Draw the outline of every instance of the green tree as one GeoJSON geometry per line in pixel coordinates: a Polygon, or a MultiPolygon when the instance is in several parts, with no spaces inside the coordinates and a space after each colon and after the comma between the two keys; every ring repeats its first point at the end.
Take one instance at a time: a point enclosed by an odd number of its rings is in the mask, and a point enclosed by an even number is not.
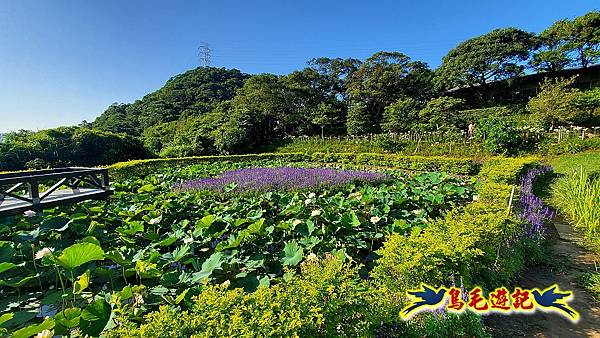
{"type": "Polygon", "coordinates": [[[541,124],[551,128],[558,125],[574,122],[580,115],[580,111],[576,105],[582,93],[577,89],[571,87],[576,78],[565,79],[559,78],[557,79],[546,79],[541,85],[538,95],[530,99],[527,106],[534,120],[541,124]]]}
{"type": "Polygon", "coordinates": [[[589,126],[587,127],[596,126],[600,126],[600,88],[596,88],[594,89],[582,92],[576,103],[577,109],[581,112],[580,117],[576,123],[580,125],[589,126]]]}
{"type": "Polygon", "coordinates": [[[524,71],[523,62],[528,59],[531,50],[534,45],[534,35],[516,28],[507,28],[505,29],[497,29],[483,35],[463,42],[449,52],[443,59],[442,64],[436,73],[436,84],[442,88],[450,88],[467,86],[478,87],[485,90],[490,82],[522,75],[524,71]]]}
{"type": "Polygon", "coordinates": [[[415,99],[409,97],[407,98],[401,98],[385,108],[382,125],[382,129],[387,132],[394,133],[399,133],[408,131],[414,128],[414,126],[419,122],[419,111],[422,105],[415,99]]]}
{"type": "Polygon", "coordinates": [[[348,113],[347,128],[349,134],[360,134],[375,133],[381,130],[381,123],[385,107],[402,97],[412,97],[418,100],[428,96],[430,85],[429,81],[431,77],[427,67],[424,63],[410,61],[410,57],[398,52],[379,52],[365,60],[346,82],[350,108],[348,113]]]}
{"type": "Polygon", "coordinates": [[[575,54],[575,58],[581,67],[585,68],[599,61],[600,59],[600,12],[596,11],[592,11],[582,16],[575,18],[572,23],[572,28],[568,44],[571,51],[575,54]]]}
{"type": "Polygon", "coordinates": [[[168,122],[162,123],[156,125],[145,129],[141,137],[146,148],[155,155],[159,154],[162,149],[167,147],[171,145],[174,140],[177,126],[177,121],[168,122]]]}
{"type": "Polygon", "coordinates": [[[560,71],[572,63],[569,53],[568,43],[572,28],[572,23],[567,20],[561,20],[556,22],[550,27],[545,30],[536,37],[536,49],[530,62],[531,66],[538,71],[546,71],[551,72],[560,71]]]}
{"type": "Polygon", "coordinates": [[[366,103],[360,101],[350,102],[346,123],[347,133],[351,135],[362,135],[379,131],[379,126],[372,113],[366,103]]]}
{"type": "Polygon", "coordinates": [[[343,108],[341,102],[336,95],[336,91],[332,88],[332,79],[318,72],[312,68],[306,68],[301,71],[295,71],[281,78],[282,83],[286,92],[288,107],[286,122],[287,124],[286,133],[298,135],[301,134],[311,134],[315,133],[315,125],[321,127],[321,133],[323,133],[323,128],[343,119],[345,113],[343,108]],[[320,117],[318,124],[314,122],[314,118],[320,117]]]}
{"type": "Polygon", "coordinates": [[[38,169],[46,167],[69,166],[90,166],[111,164],[116,162],[147,157],[146,151],[139,139],[125,134],[117,134],[94,129],[75,127],[60,127],[58,128],[48,129],[37,132],[23,131],[7,134],[0,144],[0,171],[7,170],[20,170],[28,168],[38,169]]]}
{"type": "Polygon", "coordinates": [[[311,122],[316,125],[319,126],[321,138],[324,138],[324,132],[325,128],[334,125],[338,124],[340,120],[340,105],[338,104],[337,106],[331,103],[323,102],[319,104],[312,117],[311,122]]]}
{"type": "Polygon", "coordinates": [[[247,151],[268,143],[273,140],[284,135],[287,128],[294,124],[296,115],[291,113],[293,102],[288,102],[289,92],[277,76],[269,74],[261,74],[248,79],[242,88],[240,88],[231,102],[231,107],[228,112],[228,120],[212,133],[217,147],[222,152],[238,152],[247,151]]]}
{"type": "Polygon", "coordinates": [[[331,59],[331,58],[322,57],[309,60],[308,63],[309,67],[313,69],[323,76],[326,80],[329,93],[333,96],[339,98],[343,101],[347,99],[347,85],[352,76],[358,69],[362,63],[360,60],[351,58],[346,59],[338,58],[331,59]]]}
{"type": "Polygon", "coordinates": [[[223,68],[199,67],[176,76],[167,81],[162,88],[145,96],[141,100],[125,105],[112,105],[99,117],[94,121],[93,126],[98,129],[115,132],[125,132],[139,135],[146,129],[161,123],[175,121],[182,117],[198,116],[212,111],[218,103],[232,99],[238,89],[242,87],[245,81],[249,76],[235,69],[229,70],[223,68]]]}
{"type": "Polygon", "coordinates": [[[129,116],[128,112],[129,104],[117,103],[113,103],[95,120],[92,126],[102,130],[117,133],[126,133],[134,135],[138,135],[139,128],[137,121],[129,116]]]}
{"type": "Polygon", "coordinates": [[[448,129],[460,129],[464,123],[461,119],[459,112],[464,106],[464,102],[462,99],[443,96],[429,101],[419,113],[419,117],[424,123],[427,129],[431,130],[448,129]]]}
{"type": "Polygon", "coordinates": [[[227,119],[226,113],[229,108],[228,101],[226,101],[212,112],[199,116],[195,116],[183,118],[177,121],[173,138],[173,140],[168,147],[163,148],[160,153],[161,157],[180,157],[185,156],[208,155],[217,153],[214,137],[212,132],[220,127],[227,119]]]}

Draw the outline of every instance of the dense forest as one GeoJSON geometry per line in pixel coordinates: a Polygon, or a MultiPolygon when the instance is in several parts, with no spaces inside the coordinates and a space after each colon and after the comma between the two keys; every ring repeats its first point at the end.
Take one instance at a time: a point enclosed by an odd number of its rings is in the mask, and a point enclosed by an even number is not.
{"type": "MultiPolygon", "coordinates": [[[[364,60],[321,57],[308,61],[306,68],[281,76],[270,74],[249,75],[234,69],[200,67],[173,77],[161,88],[132,103],[114,103],[92,123],[83,122],[80,126],[32,132],[24,131],[6,134],[0,144],[0,170],[8,170],[70,164],[85,165],[107,164],[121,160],[153,156],[165,157],[248,152],[287,136],[312,135],[360,135],[382,133],[399,133],[411,130],[464,130],[474,117],[463,112],[469,109],[492,107],[507,104],[484,95],[491,84],[516,78],[529,73],[554,73],[567,68],[587,68],[600,62],[600,12],[594,11],[576,18],[560,20],[538,35],[515,28],[498,29],[463,42],[448,52],[437,69],[431,69],[427,64],[396,51],[381,51],[364,60]],[[467,99],[452,94],[459,88],[471,88],[473,94],[467,99]]],[[[518,113],[530,113],[538,117],[537,122],[546,129],[560,123],[587,125],[597,125],[600,106],[600,92],[584,93],[569,87],[572,79],[546,81],[544,95],[533,102],[522,101],[518,113]],[[553,100],[560,100],[565,117],[546,108],[555,106],[553,100]]]]}

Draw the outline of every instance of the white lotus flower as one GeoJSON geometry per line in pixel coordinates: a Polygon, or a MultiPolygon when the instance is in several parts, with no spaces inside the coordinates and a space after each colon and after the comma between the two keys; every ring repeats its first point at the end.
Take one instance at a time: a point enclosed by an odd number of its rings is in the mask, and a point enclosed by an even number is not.
{"type": "Polygon", "coordinates": [[[148,223],[152,225],[158,224],[160,222],[160,218],[152,218],[148,223]]]}
{"type": "Polygon", "coordinates": [[[310,198],[305,200],[305,205],[309,205],[312,201],[310,198]]]}
{"type": "Polygon", "coordinates": [[[316,254],[312,253],[310,253],[306,258],[307,262],[308,261],[318,260],[316,259],[318,258],[316,254]]]}
{"type": "Polygon", "coordinates": [[[36,253],[34,257],[35,259],[36,260],[41,259],[46,256],[48,256],[52,254],[54,249],[52,248],[45,247],[36,253]]]}
{"type": "Polygon", "coordinates": [[[297,219],[295,220],[294,220],[292,224],[294,225],[292,226],[296,226],[302,223],[302,221],[298,219],[297,219]]]}
{"type": "Polygon", "coordinates": [[[191,237],[188,237],[183,240],[184,244],[189,244],[193,242],[195,240],[191,237]]]}
{"type": "Polygon", "coordinates": [[[36,212],[31,210],[28,210],[23,213],[23,215],[26,217],[32,217],[36,215],[36,212]]]}
{"type": "Polygon", "coordinates": [[[316,210],[312,210],[311,215],[313,217],[319,216],[321,214],[321,210],[315,209],[316,210]]]}
{"type": "Polygon", "coordinates": [[[316,197],[316,194],[312,192],[309,194],[309,198],[311,198],[311,199],[316,197]]]}
{"type": "Polygon", "coordinates": [[[54,331],[52,330],[44,330],[35,335],[35,338],[52,338],[54,335],[54,331]]]}
{"type": "Polygon", "coordinates": [[[371,222],[375,224],[379,222],[381,219],[380,217],[376,216],[372,216],[370,219],[371,222]]]}

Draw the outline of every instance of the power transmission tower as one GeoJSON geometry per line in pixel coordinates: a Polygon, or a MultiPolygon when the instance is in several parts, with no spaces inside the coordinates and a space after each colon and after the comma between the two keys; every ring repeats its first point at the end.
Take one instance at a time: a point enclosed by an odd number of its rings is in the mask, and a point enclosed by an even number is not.
{"type": "Polygon", "coordinates": [[[209,67],[211,63],[211,54],[212,50],[209,48],[209,44],[205,42],[201,43],[198,49],[199,56],[205,67],[209,67]]]}

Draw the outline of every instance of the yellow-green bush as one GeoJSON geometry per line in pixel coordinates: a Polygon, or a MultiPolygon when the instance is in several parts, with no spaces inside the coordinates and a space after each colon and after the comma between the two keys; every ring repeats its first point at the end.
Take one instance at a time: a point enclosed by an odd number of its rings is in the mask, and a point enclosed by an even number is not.
{"type": "Polygon", "coordinates": [[[501,157],[496,157],[485,162],[480,171],[478,177],[484,180],[493,182],[514,184],[518,182],[519,177],[523,174],[526,169],[540,160],[535,157],[507,158],[501,157]]]}
{"type": "Polygon", "coordinates": [[[373,271],[373,277],[390,289],[406,289],[425,282],[437,285],[449,283],[451,274],[467,276],[481,283],[493,284],[499,281],[505,281],[511,278],[522,268],[524,261],[518,246],[510,248],[503,246],[517,229],[516,221],[506,213],[512,186],[503,182],[516,182],[524,169],[537,163],[535,158],[498,158],[484,165],[480,173],[479,200],[461,209],[454,210],[447,214],[446,218],[429,226],[421,233],[407,236],[393,235],[386,241],[378,253],[381,257],[373,271]]]}
{"type": "Polygon", "coordinates": [[[254,293],[246,293],[241,289],[228,290],[224,285],[206,285],[202,293],[195,298],[193,307],[186,311],[178,311],[164,306],[158,311],[147,315],[145,323],[139,326],[129,321],[109,333],[109,337],[260,337],[341,336],[370,336],[387,316],[395,316],[400,310],[395,302],[383,302],[384,298],[380,298],[367,283],[356,278],[358,271],[333,256],[321,260],[313,260],[303,265],[301,275],[293,277],[290,281],[281,283],[270,287],[259,287],[254,293]]]}

